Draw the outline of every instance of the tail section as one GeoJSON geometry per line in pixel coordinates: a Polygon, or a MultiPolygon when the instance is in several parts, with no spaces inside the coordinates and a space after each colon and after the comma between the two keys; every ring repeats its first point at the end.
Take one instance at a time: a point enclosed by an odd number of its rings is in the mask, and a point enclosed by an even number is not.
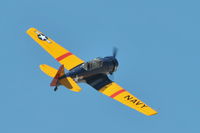
{"type": "MultiPolygon", "coordinates": [[[[63,76],[65,74],[64,70],[64,66],[63,65],[61,66],[60,67],[55,76],[50,84],[50,86],[55,86],[54,92],[55,91],[57,90],[57,86],[61,84],[61,81],[63,81],[63,79],[59,80],[59,78],[63,76]]],[[[67,85],[67,89],[69,85],[71,89],[71,87],[69,83],[67,83],[66,87],[67,85]]]]}
{"type": "Polygon", "coordinates": [[[51,86],[55,86],[55,90],[54,88],[55,92],[57,90],[57,86],[62,85],[71,90],[76,92],[80,92],[81,90],[81,89],[75,81],[70,77],[59,78],[61,77],[65,74],[64,70],[64,66],[62,66],[64,65],[60,66],[59,70],[56,70],[56,69],[44,64],[42,65],[40,65],[40,69],[47,75],[51,77],[53,77],[53,79],[50,85],[51,86]]]}

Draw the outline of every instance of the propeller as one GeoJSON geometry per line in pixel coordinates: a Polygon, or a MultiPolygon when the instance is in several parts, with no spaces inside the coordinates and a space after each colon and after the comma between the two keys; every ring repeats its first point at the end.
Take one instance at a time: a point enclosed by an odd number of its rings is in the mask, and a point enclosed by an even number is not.
{"type": "Polygon", "coordinates": [[[113,57],[115,57],[116,58],[118,50],[115,46],[113,49],[113,57]]]}
{"type": "MultiPolygon", "coordinates": [[[[113,57],[116,58],[118,51],[117,47],[113,47],[113,57]]],[[[110,73],[110,77],[113,81],[114,79],[114,74],[112,73],[110,73]]]]}

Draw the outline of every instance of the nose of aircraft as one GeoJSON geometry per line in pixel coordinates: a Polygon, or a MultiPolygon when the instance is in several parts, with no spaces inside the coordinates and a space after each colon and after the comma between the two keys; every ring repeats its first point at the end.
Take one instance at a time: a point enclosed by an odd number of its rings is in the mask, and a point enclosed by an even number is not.
{"type": "Polygon", "coordinates": [[[114,67],[114,71],[116,71],[119,65],[118,61],[114,56],[113,61],[114,67]]]}
{"type": "Polygon", "coordinates": [[[107,56],[109,57],[105,57],[104,59],[106,62],[110,62],[109,63],[112,67],[112,73],[116,71],[119,65],[118,61],[117,60],[114,56],[107,56]]]}

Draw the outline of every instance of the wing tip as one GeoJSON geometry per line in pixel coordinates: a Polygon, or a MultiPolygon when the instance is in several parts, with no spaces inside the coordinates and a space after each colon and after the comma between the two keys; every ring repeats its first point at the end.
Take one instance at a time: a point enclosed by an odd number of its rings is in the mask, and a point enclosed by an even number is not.
{"type": "Polygon", "coordinates": [[[146,115],[151,116],[158,114],[158,112],[154,111],[156,112],[153,112],[149,114],[146,115]]]}
{"type": "Polygon", "coordinates": [[[28,34],[33,31],[38,30],[33,27],[32,27],[30,28],[25,32],[28,34]]]}

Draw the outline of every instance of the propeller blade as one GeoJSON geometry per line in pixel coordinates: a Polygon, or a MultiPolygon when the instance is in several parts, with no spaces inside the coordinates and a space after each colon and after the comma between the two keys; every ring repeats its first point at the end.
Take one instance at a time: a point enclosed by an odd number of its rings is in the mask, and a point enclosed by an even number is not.
{"type": "Polygon", "coordinates": [[[118,50],[115,46],[113,49],[113,56],[116,57],[117,55],[118,50]]]}

